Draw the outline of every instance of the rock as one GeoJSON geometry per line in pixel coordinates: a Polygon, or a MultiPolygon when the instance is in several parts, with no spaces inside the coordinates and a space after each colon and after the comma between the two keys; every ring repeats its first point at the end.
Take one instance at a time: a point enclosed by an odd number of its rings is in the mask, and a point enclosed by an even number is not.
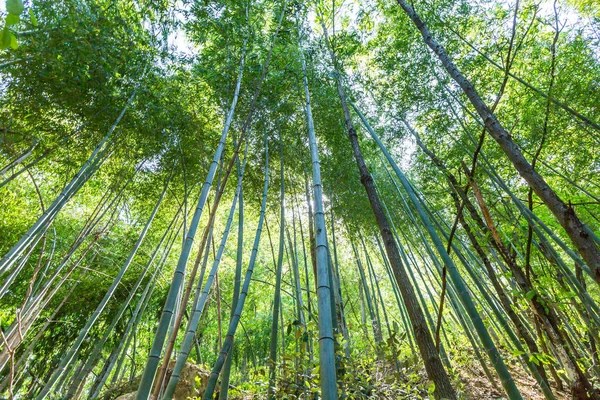
{"type": "MultiPolygon", "coordinates": [[[[189,398],[201,398],[208,383],[210,373],[211,372],[197,365],[189,363],[186,363],[183,369],[173,397],[176,400],[186,400],[189,398]]],[[[110,398],[117,400],[134,400],[137,391],[123,393],[123,391],[118,391],[121,393],[115,393],[116,390],[110,398]],[[119,397],[112,397],[115,395],[119,397]]],[[[169,367],[167,371],[167,376],[170,378],[175,362],[173,361],[169,363],[169,367]]],[[[131,391],[131,385],[125,384],[121,387],[127,387],[131,391]]],[[[134,381],[139,383],[139,376],[134,381]]]]}
{"type": "Polygon", "coordinates": [[[115,400],[134,400],[137,392],[130,392],[132,393],[125,394],[116,398],[115,400]]]}
{"type": "MultiPolygon", "coordinates": [[[[174,399],[180,400],[185,400],[189,397],[202,397],[208,382],[210,371],[206,370],[199,366],[191,363],[186,363],[183,369],[177,386],[174,395],[174,399]]],[[[171,369],[170,368],[169,373],[170,376],[171,369]]],[[[171,367],[175,365],[174,364],[169,366],[171,367]]]]}

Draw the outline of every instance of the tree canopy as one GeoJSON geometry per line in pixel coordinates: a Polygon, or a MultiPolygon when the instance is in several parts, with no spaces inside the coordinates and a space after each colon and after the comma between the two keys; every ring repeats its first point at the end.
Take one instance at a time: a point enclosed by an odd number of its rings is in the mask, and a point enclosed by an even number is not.
{"type": "Polygon", "coordinates": [[[591,0],[442,0],[222,1],[6,0],[0,9],[0,396],[18,399],[102,399],[241,398],[340,399],[491,398],[600,399],[600,62],[600,4],[591,0]]]}

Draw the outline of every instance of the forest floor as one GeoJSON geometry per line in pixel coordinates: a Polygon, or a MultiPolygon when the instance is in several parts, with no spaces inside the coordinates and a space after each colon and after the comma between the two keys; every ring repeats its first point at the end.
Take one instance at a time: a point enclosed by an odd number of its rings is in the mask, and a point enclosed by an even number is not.
{"type": "MultiPolygon", "coordinates": [[[[408,400],[428,400],[433,399],[424,388],[428,385],[424,368],[417,373],[418,377],[402,381],[398,381],[390,378],[395,375],[393,365],[377,365],[372,372],[375,379],[372,386],[366,392],[364,387],[355,387],[347,386],[346,398],[353,399],[408,400]]],[[[498,382],[496,389],[489,381],[480,365],[476,363],[471,365],[462,365],[458,368],[458,379],[460,383],[456,386],[459,399],[464,400],[506,400],[503,390],[498,382]]],[[[531,377],[518,365],[514,365],[509,369],[522,395],[524,400],[543,400],[544,397],[535,380],[531,377]]],[[[557,400],[570,400],[571,396],[567,392],[558,390],[552,382],[552,390],[557,400]]],[[[240,393],[242,394],[231,398],[238,400],[249,400],[263,398],[255,393],[247,392],[240,393]]]]}
{"type": "MultiPolygon", "coordinates": [[[[463,398],[470,400],[502,400],[506,399],[499,383],[497,383],[498,389],[492,385],[479,364],[476,365],[464,366],[458,371],[463,388],[464,393],[463,398]]],[[[535,380],[521,368],[512,367],[511,373],[514,380],[524,399],[531,400],[542,400],[544,397],[535,380]]],[[[557,400],[567,400],[571,398],[569,393],[558,390],[552,382],[551,384],[552,390],[557,400]]]]}
{"type": "MultiPolygon", "coordinates": [[[[405,379],[397,380],[394,365],[377,363],[372,366],[370,385],[365,385],[357,381],[346,384],[346,398],[351,399],[412,400],[420,400],[433,399],[426,391],[427,381],[424,368],[413,374],[406,375],[405,379]]],[[[479,364],[474,363],[470,365],[461,365],[457,370],[459,383],[455,384],[459,398],[463,400],[506,400],[500,384],[492,385],[479,364]]],[[[195,365],[187,363],[182,378],[176,392],[175,399],[198,399],[206,384],[209,371],[195,365]]],[[[524,399],[529,400],[543,400],[544,396],[533,378],[528,375],[517,363],[509,367],[513,377],[524,399]]],[[[104,395],[103,399],[129,400],[134,398],[139,381],[139,377],[130,382],[122,382],[104,395]]],[[[246,400],[267,398],[251,390],[232,390],[231,398],[237,400],[246,400]]],[[[552,389],[557,400],[567,400],[571,398],[567,392],[560,391],[552,384],[552,389]]],[[[286,398],[297,398],[293,393],[288,393],[286,398]]]]}

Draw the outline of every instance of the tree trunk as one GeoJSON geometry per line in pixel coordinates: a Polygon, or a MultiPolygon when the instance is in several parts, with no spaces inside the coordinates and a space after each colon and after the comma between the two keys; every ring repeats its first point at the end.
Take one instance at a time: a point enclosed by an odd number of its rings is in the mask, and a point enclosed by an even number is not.
{"type": "MultiPolygon", "coordinates": [[[[351,119],[333,50],[329,47],[330,57],[336,71],[337,90],[342,106],[348,135],[360,175],[361,182],[365,188],[372,210],[377,222],[391,267],[403,297],[411,321],[415,336],[429,379],[435,383],[434,396],[438,399],[456,399],[456,395],[444,368],[426,323],[422,310],[417,301],[413,288],[410,284],[389,224],[382,207],[371,176],[365,163],[355,129],[351,119]]],[[[321,19],[326,42],[329,41],[327,31],[321,19]]]]}

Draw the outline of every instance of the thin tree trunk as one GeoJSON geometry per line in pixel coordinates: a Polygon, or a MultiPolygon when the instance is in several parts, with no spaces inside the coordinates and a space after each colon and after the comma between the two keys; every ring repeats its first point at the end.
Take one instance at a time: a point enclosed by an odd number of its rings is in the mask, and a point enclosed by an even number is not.
{"type": "Polygon", "coordinates": [[[199,282],[197,288],[192,308],[192,312],[189,319],[183,341],[180,347],[177,359],[170,378],[166,383],[167,385],[163,396],[163,400],[171,400],[183,369],[193,345],[198,325],[206,305],[211,288],[216,276],[228,237],[238,199],[242,184],[242,180],[247,159],[248,146],[246,143],[244,161],[239,175],[234,197],[220,245],[215,256],[211,270],[203,287],[201,286],[202,282],[199,282]]]}
{"type": "Polygon", "coordinates": [[[368,297],[372,302],[372,322],[376,344],[377,346],[376,351],[378,359],[381,361],[385,360],[384,348],[386,344],[383,339],[382,327],[377,298],[375,291],[375,286],[373,281],[372,264],[364,240],[361,234],[360,238],[363,248],[366,264],[366,273],[360,270],[361,276],[364,280],[363,283],[363,287],[368,297]],[[365,276],[368,276],[368,284],[365,276]]]}
{"type": "MultiPolygon", "coordinates": [[[[300,235],[302,246],[303,254],[303,258],[305,281],[305,288],[307,297],[307,301],[308,321],[312,321],[313,319],[311,293],[310,277],[309,273],[305,242],[302,220],[298,214],[298,218],[300,229],[300,235]]],[[[313,358],[313,349],[312,334],[312,330],[307,326],[308,331],[307,333],[308,347],[309,357],[308,361],[309,365],[312,364],[313,358]]]]}
{"type": "Polygon", "coordinates": [[[341,288],[341,282],[338,263],[337,248],[335,229],[335,224],[333,210],[331,208],[331,226],[332,238],[333,256],[332,279],[336,309],[336,313],[338,325],[344,340],[344,354],[348,359],[350,356],[350,342],[349,333],[347,327],[341,288]]]}
{"type": "MultiPolygon", "coordinates": [[[[232,299],[232,303],[230,317],[230,326],[235,315],[240,294],[241,278],[243,259],[243,232],[244,216],[243,209],[244,205],[243,198],[243,189],[240,191],[238,213],[238,240],[237,247],[236,266],[232,299]]],[[[231,366],[232,366],[232,357],[226,357],[223,368],[223,373],[220,386],[219,395],[219,400],[227,400],[229,387],[231,366]]],[[[240,173],[239,160],[236,161],[238,171],[238,175],[240,173]]],[[[231,347],[233,349],[234,342],[232,340],[231,347]]]]}
{"type": "Polygon", "coordinates": [[[395,344],[393,338],[392,331],[390,327],[388,315],[384,301],[383,297],[375,270],[372,263],[367,258],[368,264],[370,268],[370,276],[375,283],[375,287],[379,300],[384,318],[384,320],[388,334],[388,347],[391,347],[391,349],[397,373],[400,373],[400,367],[398,359],[398,355],[395,344]]]}
{"type": "Polygon", "coordinates": [[[309,248],[312,268],[313,270],[313,275],[315,278],[315,287],[319,287],[316,280],[317,274],[316,248],[315,240],[314,242],[313,238],[315,237],[314,226],[314,214],[313,214],[311,198],[309,188],[308,179],[305,182],[305,190],[309,221],[308,224],[309,232],[309,248]]]}
{"type": "MultiPolygon", "coordinates": [[[[336,71],[337,90],[341,102],[348,135],[360,175],[361,182],[364,186],[381,234],[393,272],[403,297],[412,325],[420,352],[425,365],[428,377],[435,383],[434,395],[436,399],[456,399],[456,395],[441,361],[423,315],[423,312],[417,301],[413,288],[410,284],[388,222],[383,210],[370,173],[364,161],[357,135],[351,118],[341,80],[339,75],[340,71],[333,51],[329,46],[330,57],[336,71]]],[[[321,20],[326,42],[329,42],[327,30],[322,19],[321,20]]]]}

